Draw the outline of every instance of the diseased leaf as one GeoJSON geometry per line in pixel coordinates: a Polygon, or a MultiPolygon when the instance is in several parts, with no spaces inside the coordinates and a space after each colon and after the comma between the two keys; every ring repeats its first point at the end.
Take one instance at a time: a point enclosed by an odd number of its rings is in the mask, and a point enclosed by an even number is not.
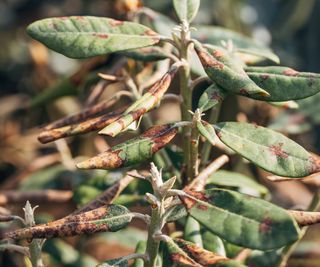
{"type": "Polygon", "coordinates": [[[205,228],[206,227],[201,227],[201,233],[203,244],[203,248],[212,252],[217,253],[217,254],[225,257],[226,255],[226,253],[222,239],[210,231],[205,228]]]}
{"type": "Polygon", "coordinates": [[[149,46],[158,43],[160,39],[157,34],[147,27],[137,23],[116,20],[108,18],[104,18],[87,16],[73,16],[69,17],[62,17],[45,19],[32,23],[27,29],[28,34],[35,39],[41,42],[53,50],[71,58],[86,58],[118,51],[149,46]]]}
{"type": "Polygon", "coordinates": [[[47,143],[63,138],[73,136],[103,129],[105,127],[118,119],[121,115],[124,109],[120,107],[120,109],[113,112],[110,112],[104,115],[86,120],[86,121],[61,127],[43,131],[39,134],[38,139],[43,144],[47,143]]]}
{"type": "Polygon", "coordinates": [[[260,94],[267,98],[268,93],[255,84],[248,76],[241,66],[239,66],[239,63],[230,57],[224,50],[215,48],[204,49],[197,41],[195,44],[195,49],[200,60],[203,66],[205,71],[210,79],[215,82],[226,91],[246,95],[260,94]]]}
{"type": "Polygon", "coordinates": [[[258,166],[270,172],[281,176],[292,177],[303,177],[320,171],[320,167],[313,157],[302,147],[298,144],[281,134],[266,128],[248,123],[228,122],[224,122],[214,125],[217,135],[222,142],[242,156],[244,157],[258,166]]]}
{"type": "Polygon", "coordinates": [[[100,208],[73,216],[64,221],[64,223],[54,221],[46,224],[36,226],[18,230],[8,233],[6,237],[13,239],[22,239],[45,238],[64,237],[85,234],[91,234],[99,232],[109,231],[114,232],[128,225],[132,219],[133,216],[127,208],[123,206],[111,204],[100,208]]]}
{"type": "Polygon", "coordinates": [[[320,91],[320,74],[313,73],[299,72],[293,69],[287,67],[272,66],[268,67],[247,67],[246,71],[248,75],[255,83],[266,91],[271,95],[267,97],[260,95],[250,95],[250,98],[253,98],[259,100],[278,102],[301,99],[314,95],[320,91]]]}
{"type": "Polygon", "coordinates": [[[128,260],[124,258],[118,258],[110,260],[104,262],[97,265],[97,267],[126,267],[130,266],[128,264],[128,260]]]}
{"type": "Polygon", "coordinates": [[[221,186],[235,187],[238,188],[245,190],[245,189],[249,189],[253,190],[257,192],[261,195],[265,195],[268,193],[268,189],[265,187],[254,181],[253,179],[246,176],[242,174],[234,172],[222,170],[218,170],[218,171],[210,175],[207,181],[207,185],[206,188],[209,188],[216,185],[221,186]]]}
{"type": "Polygon", "coordinates": [[[174,241],[186,254],[196,262],[200,264],[200,266],[224,267],[243,267],[245,266],[240,263],[241,262],[233,261],[223,256],[221,256],[210,251],[204,249],[190,242],[186,241],[185,240],[176,238],[174,241]]]}
{"type": "Polygon", "coordinates": [[[200,121],[202,122],[197,122],[197,127],[201,135],[204,137],[214,146],[216,145],[217,138],[218,138],[215,132],[215,130],[213,126],[205,121],[200,121]]]}
{"type": "MultiPolygon", "coordinates": [[[[146,249],[147,243],[146,241],[142,241],[138,242],[138,243],[136,247],[135,253],[141,253],[141,254],[145,253],[146,249]]],[[[144,263],[143,259],[137,258],[139,259],[135,259],[133,266],[134,267],[144,267],[144,263]]]]}
{"type": "Polygon", "coordinates": [[[191,242],[195,243],[197,246],[202,247],[203,247],[201,234],[200,230],[200,226],[199,224],[193,217],[189,216],[188,217],[185,224],[184,233],[184,239],[191,242]]]}
{"type": "Polygon", "coordinates": [[[174,76],[179,68],[177,65],[173,65],[169,71],[154,85],[138,100],[131,105],[123,114],[122,116],[112,123],[107,126],[98,133],[103,134],[109,135],[113,137],[115,136],[125,129],[131,124],[138,119],[144,114],[155,107],[161,100],[162,97],[169,87],[174,76]]]}
{"type": "Polygon", "coordinates": [[[282,258],[282,254],[283,250],[281,249],[277,249],[279,250],[273,250],[264,252],[262,251],[253,251],[247,261],[248,261],[249,266],[269,267],[272,266],[279,266],[279,262],[280,263],[282,258]]]}
{"type": "Polygon", "coordinates": [[[204,91],[199,100],[198,107],[199,108],[203,111],[206,111],[212,108],[220,103],[224,100],[227,95],[227,93],[219,86],[215,83],[213,83],[204,91]]]}
{"type": "Polygon", "coordinates": [[[147,47],[138,49],[124,51],[120,53],[129,58],[131,58],[140,61],[149,62],[167,59],[168,58],[168,54],[160,47],[155,46],[151,47],[147,47]]]}
{"type": "Polygon", "coordinates": [[[211,189],[204,192],[196,192],[192,191],[186,192],[191,196],[181,196],[181,199],[188,210],[188,213],[209,230],[216,234],[227,241],[238,245],[253,249],[266,250],[283,247],[296,241],[299,237],[299,228],[295,221],[285,210],[266,201],[228,190],[220,189],[211,189]]]}
{"type": "Polygon", "coordinates": [[[185,20],[189,22],[189,23],[193,21],[193,20],[197,14],[200,4],[200,0],[173,0],[174,8],[181,22],[185,20]]]}
{"type": "Polygon", "coordinates": [[[77,164],[77,168],[84,169],[114,169],[122,167],[129,166],[142,162],[152,157],[152,155],[169,143],[176,134],[177,132],[177,127],[173,124],[168,124],[166,125],[160,125],[154,126],[150,128],[145,132],[141,135],[135,138],[129,140],[121,144],[117,145],[102,153],[94,157],[82,162],[77,164]]]}

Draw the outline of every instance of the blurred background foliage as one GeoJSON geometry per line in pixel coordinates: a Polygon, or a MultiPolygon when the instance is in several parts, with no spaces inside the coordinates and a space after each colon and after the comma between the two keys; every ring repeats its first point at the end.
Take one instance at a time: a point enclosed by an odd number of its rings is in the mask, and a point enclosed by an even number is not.
{"type": "MultiPolygon", "coordinates": [[[[42,194],[31,196],[32,205],[39,204],[38,223],[64,216],[96,196],[122,176],[120,172],[92,171],[77,171],[74,167],[74,158],[93,155],[104,150],[110,145],[120,142],[122,137],[113,140],[92,134],[59,141],[49,145],[41,145],[36,139],[41,125],[77,111],[90,102],[88,96],[99,84],[97,76],[88,77],[86,72],[78,72],[83,61],[70,59],[47,49],[27,36],[25,30],[28,24],[39,19],[56,16],[83,15],[103,16],[124,19],[128,18],[128,12],[140,1],[113,0],[0,0],[0,34],[1,38],[0,61],[0,213],[21,214],[21,207],[29,196],[27,191],[41,190],[42,194]],[[66,90],[57,91],[55,86],[63,87],[63,77],[73,77],[74,72],[81,81],[80,86],[70,87],[66,90]],[[56,94],[44,94],[44,92],[56,92],[56,94]]],[[[305,71],[320,73],[320,0],[202,0],[199,13],[194,24],[218,25],[244,33],[270,46],[281,59],[281,64],[305,71]]],[[[229,98],[222,109],[221,119],[256,122],[287,134],[312,152],[319,154],[320,146],[320,93],[305,100],[298,101],[301,108],[294,110],[284,110],[244,98],[229,98]]],[[[83,236],[64,240],[49,240],[43,249],[51,266],[94,266],[98,261],[121,256],[133,251],[136,243],[146,237],[142,224],[135,223],[133,227],[126,229],[114,234],[100,234],[88,237],[83,236]]],[[[246,167],[235,157],[227,167],[254,177],[270,190],[272,196],[271,200],[285,207],[296,208],[307,206],[320,185],[318,177],[304,182],[272,183],[266,180],[264,172],[255,168],[246,167]]],[[[320,266],[320,240],[319,227],[315,226],[310,228],[304,242],[299,246],[288,266],[320,266]]],[[[142,198],[142,194],[150,189],[146,185],[134,181],[117,201],[121,203],[129,204],[135,201],[134,209],[144,209],[142,198]]],[[[176,20],[171,0],[144,0],[143,4],[176,20]]],[[[152,117],[161,122],[161,116],[166,116],[173,120],[179,118],[179,109],[176,103],[168,101],[152,117]]],[[[20,256],[6,252],[0,254],[0,266],[23,266],[24,259],[20,256]]],[[[95,59],[91,64],[107,69],[111,61],[118,60],[111,55],[104,58],[95,59]]],[[[272,266],[271,262],[263,263],[257,252],[251,260],[252,266],[272,266]]],[[[103,93],[111,97],[121,84],[113,84],[103,93]]],[[[174,147],[169,153],[179,161],[179,155],[174,147]]],[[[0,225],[0,236],[5,229],[5,225],[0,225]]]]}

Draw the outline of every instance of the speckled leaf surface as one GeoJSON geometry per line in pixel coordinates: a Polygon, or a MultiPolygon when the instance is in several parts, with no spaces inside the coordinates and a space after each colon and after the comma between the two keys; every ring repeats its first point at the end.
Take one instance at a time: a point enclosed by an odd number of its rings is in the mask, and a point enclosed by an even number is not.
{"type": "Polygon", "coordinates": [[[189,22],[192,22],[196,15],[198,11],[200,4],[200,0],[173,0],[173,4],[176,12],[180,20],[181,21],[185,20],[189,22]]]}
{"type": "Polygon", "coordinates": [[[271,66],[269,67],[247,67],[246,71],[249,77],[259,86],[269,93],[271,95],[269,97],[265,97],[260,95],[249,96],[252,98],[259,100],[271,101],[278,102],[301,99],[314,95],[320,91],[320,74],[313,73],[299,72],[293,69],[287,67],[271,66]]]}
{"type": "Polygon", "coordinates": [[[210,188],[213,186],[220,186],[233,187],[246,190],[246,189],[250,189],[250,191],[252,190],[258,193],[258,195],[265,195],[268,193],[268,189],[264,186],[258,183],[251,178],[245,175],[239,173],[223,170],[218,170],[218,171],[210,175],[207,181],[207,183],[206,188],[210,188]]]}
{"type": "Polygon", "coordinates": [[[122,115],[118,119],[107,126],[100,131],[99,134],[103,134],[108,135],[113,137],[115,136],[127,128],[135,121],[139,119],[147,112],[154,108],[161,100],[164,94],[168,89],[174,76],[180,67],[173,65],[167,73],[156,83],[139,99],[126,109],[122,115]]]}
{"type": "Polygon", "coordinates": [[[198,107],[199,108],[203,111],[206,111],[214,107],[223,101],[227,94],[222,88],[215,83],[213,83],[204,91],[199,100],[198,107]]]}
{"type": "Polygon", "coordinates": [[[281,176],[292,177],[303,177],[320,171],[320,166],[311,155],[305,149],[295,142],[283,135],[272,130],[259,126],[247,123],[229,122],[224,122],[214,125],[217,135],[221,141],[233,150],[258,166],[270,172],[281,176]]]}
{"type": "Polygon", "coordinates": [[[226,91],[240,94],[245,95],[259,94],[267,97],[268,93],[262,89],[250,79],[238,61],[229,56],[227,52],[221,49],[215,48],[204,49],[200,43],[196,42],[195,45],[195,49],[203,67],[209,78],[220,86],[226,91]]]}
{"type": "Polygon", "coordinates": [[[227,241],[248,248],[263,250],[267,250],[288,245],[296,241],[299,236],[299,227],[291,216],[283,209],[263,200],[252,197],[233,191],[221,189],[212,189],[202,192],[188,191],[190,197],[186,196],[181,198],[189,213],[193,217],[201,224],[211,231],[227,241]]]}
{"type": "Polygon", "coordinates": [[[70,218],[63,223],[58,223],[54,221],[49,223],[28,228],[16,230],[7,234],[7,237],[14,239],[48,238],[72,236],[84,234],[93,234],[93,233],[109,231],[114,232],[128,225],[132,219],[133,216],[127,208],[123,206],[111,204],[100,208],[94,212],[90,211],[89,212],[80,214],[70,218]],[[99,216],[103,213],[103,217],[99,216]]]}
{"type": "Polygon", "coordinates": [[[114,20],[115,19],[86,16],[72,16],[70,17],[64,17],[50,18],[37,21],[28,26],[27,32],[30,36],[46,45],[53,50],[71,58],[86,58],[118,51],[149,46],[159,42],[159,38],[157,34],[147,27],[137,23],[114,20]]]}
{"type": "Polygon", "coordinates": [[[143,162],[148,159],[152,157],[152,155],[162,148],[172,140],[177,133],[177,127],[173,124],[168,124],[166,125],[160,125],[154,126],[150,128],[144,133],[137,137],[115,146],[104,152],[94,157],[77,164],[77,167],[81,169],[114,169],[129,166],[143,162]]]}
{"type": "Polygon", "coordinates": [[[193,243],[179,238],[175,238],[174,241],[186,254],[196,262],[202,266],[221,267],[241,267],[245,266],[243,265],[239,262],[235,261],[233,261],[225,257],[212,252],[202,248],[198,246],[193,243]]]}

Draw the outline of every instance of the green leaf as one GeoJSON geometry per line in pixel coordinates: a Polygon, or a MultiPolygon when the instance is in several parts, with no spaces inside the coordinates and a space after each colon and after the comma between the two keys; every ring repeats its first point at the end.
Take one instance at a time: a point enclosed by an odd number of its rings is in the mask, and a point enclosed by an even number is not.
{"type": "Polygon", "coordinates": [[[275,266],[279,266],[280,261],[281,263],[282,255],[282,249],[278,249],[280,250],[265,251],[267,252],[259,251],[253,251],[250,256],[248,260],[249,265],[252,266],[266,267],[275,266]]]}
{"type": "Polygon", "coordinates": [[[178,205],[171,208],[166,211],[166,222],[172,222],[178,220],[187,216],[188,214],[186,208],[182,205],[178,205]]]}
{"type": "Polygon", "coordinates": [[[188,192],[190,196],[182,196],[181,199],[188,210],[189,214],[209,230],[216,234],[227,241],[238,245],[254,249],[266,250],[283,247],[296,241],[299,237],[299,228],[295,221],[285,210],[266,201],[228,190],[220,189],[211,189],[204,192],[188,192]]]}
{"type": "Polygon", "coordinates": [[[45,19],[32,23],[27,29],[28,34],[35,39],[41,42],[53,50],[71,58],[86,58],[118,51],[149,46],[159,42],[159,36],[147,27],[133,22],[119,21],[113,19],[87,16],[73,16],[69,17],[62,17],[45,19]]]}
{"type": "Polygon", "coordinates": [[[214,47],[206,48],[205,50],[199,42],[195,42],[195,49],[200,60],[209,78],[226,91],[235,93],[239,94],[248,95],[259,94],[264,96],[264,97],[268,96],[268,93],[255,84],[248,76],[238,61],[229,56],[225,50],[214,47]]]}
{"type": "MultiPolygon", "coordinates": [[[[146,249],[147,243],[146,241],[139,241],[136,247],[135,253],[141,254],[145,253],[146,249]]],[[[134,267],[144,267],[144,263],[143,259],[137,258],[139,259],[135,259],[133,266],[134,267]]]]}
{"type": "Polygon", "coordinates": [[[320,167],[312,156],[303,147],[281,134],[266,128],[248,123],[228,122],[225,122],[214,125],[217,135],[221,141],[233,150],[258,166],[270,172],[281,176],[292,177],[303,177],[319,171],[320,167]]]}
{"type": "Polygon", "coordinates": [[[200,0],[173,0],[174,8],[181,22],[185,20],[185,21],[192,22],[196,15],[197,15],[200,4],[200,0]]]}
{"type": "Polygon", "coordinates": [[[93,234],[93,233],[109,231],[113,232],[127,226],[132,220],[133,216],[127,208],[123,206],[111,204],[73,216],[69,216],[64,220],[62,219],[45,224],[9,232],[7,235],[8,238],[16,239],[17,240],[22,239],[45,238],[62,237],[73,236],[83,234],[93,234]]]}
{"type": "Polygon", "coordinates": [[[189,216],[188,217],[185,224],[184,233],[184,239],[193,243],[200,247],[203,247],[202,239],[200,230],[200,226],[199,224],[193,217],[189,216]]]}
{"type": "Polygon", "coordinates": [[[207,188],[209,188],[213,186],[223,186],[234,187],[242,189],[249,189],[253,190],[257,192],[262,196],[267,194],[269,190],[265,187],[256,182],[251,178],[239,173],[229,171],[221,170],[220,170],[210,175],[207,181],[207,188]]]}
{"type": "MultiPolygon", "coordinates": [[[[196,26],[197,31],[192,32],[192,36],[201,42],[210,44],[220,46],[222,41],[227,42],[230,40],[232,41],[235,51],[239,51],[244,50],[249,51],[254,51],[257,53],[268,55],[268,59],[273,51],[266,46],[242,34],[225,28],[214,26],[207,26],[200,25],[196,26]]],[[[271,58],[276,59],[274,54],[271,58]]]]}
{"type": "Polygon", "coordinates": [[[210,251],[219,254],[217,255],[226,256],[226,253],[222,239],[208,230],[204,227],[201,227],[201,232],[203,244],[203,248],[210,251]]]}
{"type": "Polygon", "coordinates": [[[131,50],[129,50],[121,52],[121,54],[127,57],[140,61],[146,62],[162,60],[167,59],[169,55],[165,52],[163,48],[155,46],[153,47],[147,47],[131,50]]]}
{"type": "Polygon", "coordinates": [[[128,260],[124,258],[118,258],[110,260],[109,260],[105,262],[98,264],[97,267],[126,267],[130,266],[128,264],[128,260]]]}
{"type": "Polygon", "coordinates": [[[268,67],[249,67],[245,69],[249,77],[259,86],[269,93],[271,95],[269,97],[265,97],[261,95],[251,95],[248,97],[260,100],[278,102],[301,99],[314,95],[320,91],[320,74],[313,73],[299,72],[287,67],[272,66],[268,67]]]}
{"type": "Polygon", "coordinates": [[[299,104],[295,101],[291,100],[292,101],[276,102],[270,102],[268,101],[269,104],[276,107],[287,109],[297,109],[299,108],[299,104]]]}
{"type": "Polygon", "coordinates": [[[218,137],[217,136],[216,134],[213,126],[205,121],[197,122],[197,127],[201,135],[204,137],[214,146],[216,145],[216,141],[218,137]]]}
{"type": "Polygon", "coordinates": [[[140,163],[152,157],[152,155],[162,148],[172,140],[177,133],[177,127],[173,124],[168,124],[166,125],[160,125],[154,126],[150,128],[145,132],[141,135],[135,138],[129,140],[121,144],[117,145],[102,153],[94,157],[77,164],[77,168],[84,169],[114,169],[129,166],[140,163]]]}
{"type": "Polygon", "coordinates": [[[198,107],[199,108],[203,111],[206,111],[212,108],[220,103],[224,100],[227,95],[227,93],[219,86],[215,83],[213,83],[204,91],[199,100],[198,107]]]}

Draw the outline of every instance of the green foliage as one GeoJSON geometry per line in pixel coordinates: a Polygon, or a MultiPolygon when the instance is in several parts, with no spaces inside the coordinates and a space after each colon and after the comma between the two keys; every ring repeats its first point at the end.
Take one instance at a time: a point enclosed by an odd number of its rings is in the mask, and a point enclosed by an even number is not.
{"type": "Polygon", "coordinates": [[[86,58],[118,51],[148,46],[159,42],[159,38],[156,33],[144,26],[136,23],[119,21],[107,18],[102,18],[86,16],[77,16],[73,17],[65,17],[45,19],[35,22],[28,27],[27,32],[34,38],[43,43],[53,50],[72,58],[86,58]]]}
{"type": "MultiPolygon", "coordinates": [[[[248,262],[274,265],[274,258],[281,258],[289,246],[301,237],[300,226],[319,222],[318,214],[285,210],[267,201],[249,196],[242,192],[265,198],[269,192],[267,188],[249,177],[254,173],[248,169],[245,175],[230,170],[235,164],[233,159],[227,170],[218,170],[226,161],[222,162],[227,156],[214,159],[219,149],[228,154],[228,150],[221,142],[248,161],[267,171],[280,176],[296,178],[307,176],[320,171],[319,162],[307,151],[288,137],[269,129],[249,123],[231,122],[218,122],[220,108],[228,95],[241,95],[284,108],[296,108],[300,103],[309,117],[315,112],[315,108],[309,109],[309,100],[293,102],[317,94],[320,89],[320,74],[300,72],[282,66],[265,66],[269,60],[279,64],[279,59],[271,49],[239,33],[216,26],[196,26],[197,31],[192,31],[190,24],[198,13],[200,0],[173,0],[172,4],[180,21],[179,25],[165,16],[147,8],[127,12],[134,22],[120,21],[109,18],[75,16],[45,19],[32,23],[27,30],[31,36],[53,50],[72,58],[85,58],[114,53],[115,62],[108,62],[111,71],[107,73],[97,64],[59,82],[31,101],[31,107],[48,104],[64,95],[76,95],[80,86],[90,82],[97,83],[96,72],[103,72],[104,85],[112,82],[120,84],[122,89],[117,93],[127,96],[130,104],[117,108],[112,107],[119,99],[111,103],[95,103],[102,93],[95,88],[90,95],[84,110],[46,126],[38,138],[40,142],[47,143],[62,138],[97,131],[101,134],[115,137],[129,129],[138,128],[133,137],[121,141],[104,152],[75,165],[80,169],[116,170],[120,173],[108,172],[106,177],[94,176],[90,180],[69,168],[57,165],[35,173],[28,183],[22,184],[21,189],[50,188],[63,170],[75,176],[70,183],[74,186],[73,199],[81,208],[65,217],[45,224],[35,225],[9,232],[6,236],[14,240],[27,239],[47,239],[102,232],[113,232],[126,227],[135,217],[147,224],[148,238],[138,243],[134,254],[104,262],[97,266],[128,266],[132,260],[135,267],[186,266],[202,267],[209,266],[242,267],[242,262],[234,259],[244,247],[268,252],[253,252],[248,262]],[[171,118],[166,118],[162,125],[153,125],[154,114],[149,113],[158,108],[164,98],[170,98],[181,103],[181,120],[173,123],[171,118]],[[152,208],[150,213],[131,212],[127,207],[139,203],[147,204],[152,208]],[[151,164],[150,175],[132,170],[133,166],[145,171],[144,163],[152,158],[156,164],[151,164]],[[168,94],[173,87],[179,88],[179,95],[168,94]],[[211,83],[197,91],[204,80],[211,83]],[[167,223],[172,223],[167,232],[163,230],[167,223]],[[168,146],[177,135],[177,143],[168,146]],[[250,66],[264,62],[264,67],[250,66]],[[170,230],[183,228],[183,233],[170,230]],[[165,169],[164,174],[157,169],[161,166],[165,169]],[[215,147],[214,153],[210,153],[211,145],[215,147]],[[205,115],[210,123],[202,120],[205,115]],[[184,239],[172,238],[183,235],[184,239]],[[284,250],[269,251],[280,248],[284,250]]],[[[71,266],[88,264],[85,259],[61,240],[54,242],[50,240],[44,250],[51,252],[53,261],[71,266]]],[[[132,242],[124,237],[122,241],[134,247],[139,239],[132,242]]],[[[235,106],[227,106],[221,110],[234,113],[235,106]]],[[[109,233],[104,233],[106,239],[112,239],[109,233]]],[[[30,249],[31,257],[38,257],[30,249]]],[[[245,165],[238,161],[239,169],[245,165]]]]}
{"type": "Polygon", "coordinates": [[[266,250],[283,247],[292,243],[298,239],[300,231],[294,219],[284,210],[266,201],[228,190],[216,189],[210,189],[203,193],[197,192],[189,192],[190,196],[181,197],[184,204],[188,210],[188,213],[197,220],[209,230],[226,240],[232,243],[250,248],[262,250],[266,250]]]}

